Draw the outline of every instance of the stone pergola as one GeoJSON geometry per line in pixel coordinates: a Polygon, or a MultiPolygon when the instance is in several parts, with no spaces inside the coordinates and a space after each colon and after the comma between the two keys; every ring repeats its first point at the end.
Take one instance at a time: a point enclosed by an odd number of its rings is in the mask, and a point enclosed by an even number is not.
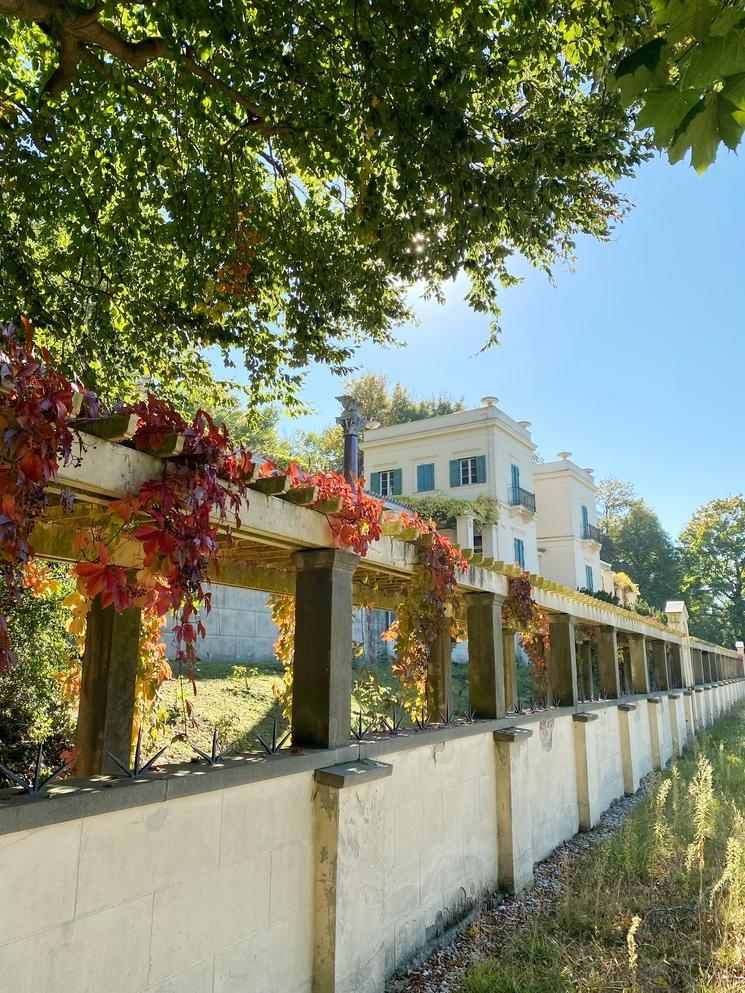
{"type": "MultiPolygon", "coordinates": [[[[309,508],[316,494],[290,488],[289,478],[276,475],[251,482],[251,496],[240,508],[241,525],[221,548],[212,582],[296,596],[296,624],[291,741],[298,746],[332,749],[348,743],[350,737],[352,612],[356,603],[395,611],[404,597],[419,556],[417,541],[382,536],[363,558],[336,547],[326,514],[309,508]]],[[[555,705],[577,706],[580,700],[651,692],[681,690],[743,675],[743,657],[733,650],[689,638],[681,611],[671,612],[668,627],[532,575],[533,599],[549,615],[552,652],[549,689],[555,705]],[[619,676],[619,649],[624,659],[622,688],[619,676]]],[[[88,616],[78,728],[79,775],[114,772],[106,753],[129,754],[140,624],[136,607],[117,614],[113,607],[102,608],[96,598],[88,616]]],[[[77,498],[72,514],[53,506],[32,535],[32,543],[40,558],[75,561],[74,540],[77,531],[96,522],[107,502],[137,491],[144,482],[169,472],[169,453],[158,456],[137,451],[126,444],[126,431],[119,439],[83,433],[84,453],[80,460],[61,469],[51,492],[71,489],[77,498]]],[[[467,550],[469,569],[459,580],[459,608],[468,630],[470,706],[477,718],[496,719],[515,709],[517,701],[514,634],[503,629],[501,612],[513,567],[467,550]]],[[[444,713],[451,703],[450,619],[444,618],[430,656],[428,702],[431,716],[444,713]]],[[[140,545],[133,541],[118,548],[114,561],[130,570],[140,565],[140,545]]],[[[91,426],[100,434],[108,433],[106,419],[91,426]]]]}

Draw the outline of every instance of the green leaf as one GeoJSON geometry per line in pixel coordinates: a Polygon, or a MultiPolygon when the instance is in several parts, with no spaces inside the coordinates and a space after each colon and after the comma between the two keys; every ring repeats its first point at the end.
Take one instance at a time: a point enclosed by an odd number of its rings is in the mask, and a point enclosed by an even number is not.
{"type": "Polygon", "coordinates": [[[681,160],[690,148],[691,154],[691,164],[699,174],[704,171],[715,161],[719,145],[723,143],[732,150],[738,147],[745,129],[745,120],[732,102],[718,94],[710,94],[691,111],[683,123],[680,132],[670,147],[669,155],[670,161],[674,163],[681,160]]]}
{"type": "Polygon", "coordinates": [[[690,54],[680,64],[680,74],[681,84],[690,87],[709,88],[713,82],[732,75],[745,72],[745,30],[736,29],[724,36],[712,36],[703,45],[694,47],[690,54]]]}
{"type": "Polygon", "coordinates": [[[654,39],[621,60],[616,68],[615,76],[624,104],[628,105],[634,102],[644,90],[654,83],[663,81],[666,67],[662,59],[662,54],[667,42],[662,36],[654,39]]]}
{"type": "Polygon", "coordinates": [[[688,113],[701,97],[696,90],[687,89],[682,91],[669,85],[660,90],[647,92],[644,98],[644,104],[636,119],[637,128],[652,128],[654,132],[654,143],[657,148],[663,148],[668,145],[688,113]]]}

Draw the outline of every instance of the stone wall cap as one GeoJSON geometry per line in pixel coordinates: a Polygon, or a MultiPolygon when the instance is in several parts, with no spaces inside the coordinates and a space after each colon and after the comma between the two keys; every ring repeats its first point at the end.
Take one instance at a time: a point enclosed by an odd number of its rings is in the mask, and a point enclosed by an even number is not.
{"type": "Polygon", "coordinates": [[[637,709],[636,704],[632,703],[619,703],[617,706],[620,711],[627,712],[634,711],[637,709]]]}
{"type": "Polygon", "coordinates": [[[495,742],[505,741],[510,742],[525,740],[532,736],[533,732],[531,729],[518,727],[506,727],[508,728],[498,729],[493,732],[493,737],[495,742]]]}
{"type": "Polygon", "coordinates": [[[314,774],[314,778],[319,783],[341,789],[388,777],[393,773],[393,765],[370,759],[344,763],[317,769],[314,774]]]}
{"type": "Polygon", "coordinates": [[[687,688],[683,690],[684,695],[688,696],[692,696],[694,692],[695,691],[691,688],[687,688]]]}
{"type": "Polygon", "coordinates": [[[668,693],[668,698],[671,699],[679,699],[680,697],[680,693],[679,693],[671,692],[673,693],[668,693]]]}
{"type": "Polygon", "coordinates": [[[580,723],[588,723],[593,721],[597,721],[599,718],[597,713],[585,712],[578,712],[573,715],[573,721],[580,723]]]}
{"type": "Polygon", "coordinates": [[[697,686],[694,688],[694,692],[699,693],[703,693],[705,688],[701,686],[697,686]]]}
{"type": "Polygon", "coordinates": [[[649,696],[647,701],[651,704],[659,704],[662,702],[662,698],[659,696],[649,696]]]}

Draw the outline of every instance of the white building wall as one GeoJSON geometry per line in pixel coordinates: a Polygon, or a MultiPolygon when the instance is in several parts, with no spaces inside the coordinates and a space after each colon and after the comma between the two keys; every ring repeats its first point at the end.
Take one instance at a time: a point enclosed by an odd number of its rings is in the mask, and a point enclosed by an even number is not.
{"type": "Polygon", "coordinates": [[[481,496],[491,496],[500,502],[497,557],[506,562],[514,562],[514,538],[520,538],[524,544],[526,570],[530,572],[538,572],[538,560],[535,515],[522,508],[509,506],[512,464],[519,467],[521,488],[534,494],[533,463],[534,444],[526,427],[510,418],[494,405],[487,405],[480,408],[366,432],[364,441],[365,461],[364,471],[367,485],[371,485],[373,473],[400,468],[402,476],[402,496],[425,496],[439,493],[454,499],[473,500],[481,496]],[[484,483],[450,486],[450,461],[484,455],[486,463],[486,478],[484,483]],[[417,491],[417,465],[434,464],[434,490],[423,492],[417,491]]]}
{"type": "Polygon", "coordinates": [[[600,591],[603,587],[600,553],[601,549],[597,542],[585,540],[583,536],[583,506],[587,508],[589,524],[597,528],[595,484],[591,472],[566,459],[559,461],[537,465],[534,470],[534,480],[537,510],[536,519],[537,542],[540,550],[540,572],[547,578],[572,588],[587,586],[586,567],[591,567],[593,575],[593,588],[600,591]]]}

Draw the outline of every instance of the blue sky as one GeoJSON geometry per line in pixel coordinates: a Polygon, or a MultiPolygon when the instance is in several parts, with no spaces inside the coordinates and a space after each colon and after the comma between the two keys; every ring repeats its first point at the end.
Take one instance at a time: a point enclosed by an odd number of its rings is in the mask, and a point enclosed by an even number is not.
{"type": "MultiPolygon", "coordinates": [[[[584,238],[578,243],[576,269],[556,271],[554,286],[540,273],[527,270],[524,283],[503,293],[501,345],[481,355],[476,354],[486,337],[488,320],[471,312],[463,301],[463,284],[449,287],[446,305],[416,302],[419,326],[408,326],[398,335],[408,343],[402,350],[363,346],[356,360],[360,370],[383,371],[422,397],[445,390],[474,406],[484,394],[493,394],[511,417],[530,420],[534,439],[546,460],[567,449],[579,464],[596,468],[596,480],[611,474],[632,481],[671,533],[677,534],[696,507],[710,499],[745,490],[745,334],[745,190],[743,161],[723,151],[718,162],[701,177],[688,167],[657,159],[642,166],[637,178],[623,188],[636,204],[608,245],[584,238]]],[[[334,399],[343,384],[320,367],[309,371],[304,396],[316,415],[287,422],[287,431],[320,427],[332,421],[338,406],[334,399]]]]}

